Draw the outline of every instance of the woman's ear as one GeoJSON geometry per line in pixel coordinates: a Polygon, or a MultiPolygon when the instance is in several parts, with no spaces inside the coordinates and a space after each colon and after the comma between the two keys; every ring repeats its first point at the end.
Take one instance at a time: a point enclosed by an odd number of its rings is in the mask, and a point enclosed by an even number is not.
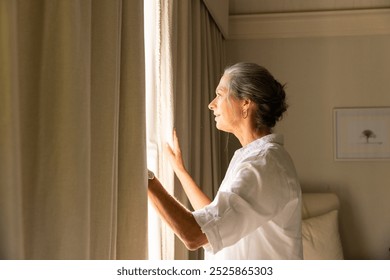
{"type": "Polygon", "coordinates": [[[241,102],[241,114],[243,119],[246,119],[247,118],[250,111],[251,104],[251,100],[247,99],[242,99],[241,102]]]}
{"type": "Polygon", "coordinates": [[[248,110],[250,108],[252,101],[249,99],[243,99],[242,102],[242,109],[244,110],[248,110]]]}

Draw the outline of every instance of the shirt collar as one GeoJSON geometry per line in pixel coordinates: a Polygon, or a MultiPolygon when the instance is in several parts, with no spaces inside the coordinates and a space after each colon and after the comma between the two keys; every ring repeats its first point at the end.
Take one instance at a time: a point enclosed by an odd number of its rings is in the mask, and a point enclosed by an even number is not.
{"type": "Polygon", "coordinates": [[[269,143],[274,143],[283,146],[284,142],[284,140],[283,135],[279,134],[276,134],[272,133],[274,134],[269,134],[253,141],[245,146],[237,150],[236,153],[241,154],[242,154],[256,150],[259,150],[269,143]]]}

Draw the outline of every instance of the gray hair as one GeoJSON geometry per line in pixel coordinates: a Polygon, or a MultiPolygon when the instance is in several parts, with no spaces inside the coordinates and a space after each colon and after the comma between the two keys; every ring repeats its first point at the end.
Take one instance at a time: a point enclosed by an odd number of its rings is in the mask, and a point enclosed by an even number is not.
{"type": "Polygon", "coordinates": [[[269,128],[269,129],[274,127],[277,121],[281,120],[283,113],[287,110],[286,97],[283,85],[278,82],[267,69],[254,63],[249,63],[241,62],[226,68],[223,74],[229,76],[228,89],[229,94],[239,99],[249,99],[257,105],[257,110],[255,113],[255,119],[257,129],[269,128]]]}

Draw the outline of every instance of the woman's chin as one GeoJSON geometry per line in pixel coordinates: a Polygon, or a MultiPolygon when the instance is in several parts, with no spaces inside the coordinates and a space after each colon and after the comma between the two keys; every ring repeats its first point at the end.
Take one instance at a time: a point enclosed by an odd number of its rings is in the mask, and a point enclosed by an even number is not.
{"type": "Polygon", "coordinates": [[[221,131],[228,132],[230,132],[226,129],[227,128],[217,122],[216,124],[216,128],[221,131]]]}

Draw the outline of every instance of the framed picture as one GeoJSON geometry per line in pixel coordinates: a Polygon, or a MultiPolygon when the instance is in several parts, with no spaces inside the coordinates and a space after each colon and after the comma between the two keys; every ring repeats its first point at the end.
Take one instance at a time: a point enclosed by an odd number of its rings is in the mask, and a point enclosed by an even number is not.
{"type": "Polygon", "coordinates": [[[335,160],[390,160],[390,107],[380,107],[376,108],[334,108],[334,142],[335,160]]]}

